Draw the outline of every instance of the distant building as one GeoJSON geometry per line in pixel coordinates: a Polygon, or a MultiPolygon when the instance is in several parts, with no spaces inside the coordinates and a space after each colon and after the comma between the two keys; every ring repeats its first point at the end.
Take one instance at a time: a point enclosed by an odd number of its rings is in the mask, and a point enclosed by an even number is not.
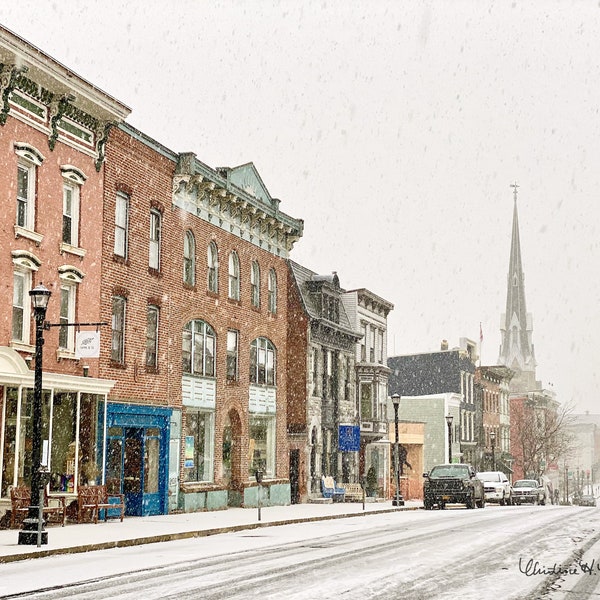
{"type": "Polygon", "coordinates": [[[400,407],[400,415],[403,420],[425,423],[424,456],[424,468],[428,471],[433,465],[448,461],[448,437],[451,433],[452,461],[457,462],[470,462],[476,458],[474,381],[476,356],[476,344],[467,338],[461,338],[459,347],[450,349],[444,339],[440,351],[408,355],[387,358],[390,370],[389,383],[389,395],[399,393],[402,397],[400,407]],[[449,432],[447,424],[446,416],[453,417],[449,432]]]}
{"type": "Polygon", "coordinates": [[[300,478],[300,496],[321,496],[321,475],[332,476],[340,482],[357,482],[359,474],[360,422],[356,407],[356,345],[362,334],[355,329],[347,313],[343,299],[344,293],[337,274],[320,275],[294,262],[289,260],[289,278],[288,313],[290,321],[288,336],[288,434],[290,441],[290,460],[297,461],[300,478]],[[306,365],[304,372],[300,367],[306,365]]]}

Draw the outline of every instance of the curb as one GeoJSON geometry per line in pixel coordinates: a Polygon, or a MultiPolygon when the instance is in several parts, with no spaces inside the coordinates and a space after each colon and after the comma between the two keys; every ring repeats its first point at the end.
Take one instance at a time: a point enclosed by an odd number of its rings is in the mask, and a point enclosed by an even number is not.
{"type": "Polygon", "coordinates": [[[364,517],[370,515],[413,510],[420,510],[420,506],[412,507],[398,507],[335,515],[324,515],[312,517],[263,522],[257,522],[206,529],[180,532],[175,533],[118,540],[51,549],[28,552],[11,555],[0,556],[0,564],[20,561],[57,555],[74,554],[100,550],[110,549],[194,538],[206,537],[226,533],[231,533],[240,531],[308,522],[315,522],[356,517],[364,517]]]}

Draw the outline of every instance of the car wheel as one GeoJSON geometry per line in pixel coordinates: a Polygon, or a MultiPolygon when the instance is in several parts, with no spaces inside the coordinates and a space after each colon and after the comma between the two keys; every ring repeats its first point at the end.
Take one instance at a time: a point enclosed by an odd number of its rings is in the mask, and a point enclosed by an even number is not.
{"type": "Polygon", "coordinates": [[[540,505],[545,506],[546,503],[545,498],[546,497],[543,497],[540,502],[540,505]]]}
{"type": "Polygon", "coordinates": [[[510,506],[514,504],[512,497],[512,496],[509,495],[509,497],[507,501],[507,505],[510,506]]]}
{"type": "Polygon", "coordinates": [[[473,509],[475,506],[474,499],[472,495],[468,497],[465,504],[467,509],[473,509]]]}
{"type": "Polygon", "coordinates": [[[438,504],[440,510],[444,510],[446,509],[446,505],[443,501],[438,504]]]}
{"type": "Polygon", "coordinates": [[[477,504],[478,508],[485,508],[485,503],[486,505],[485,499],[483,496],[477,504]]]}
{"type": "Polygon", "coordinates": [[[424,503],[424,509],[427,510],[431,510],[433,506],[432,502],[427,500],[425,500],[424,503]]]}
{"type": "Polygon", "coordinates": [[[506,503],[504,495],[503,496],[499,503],[500,505],[501,506],[505,506],[506,503]]]}

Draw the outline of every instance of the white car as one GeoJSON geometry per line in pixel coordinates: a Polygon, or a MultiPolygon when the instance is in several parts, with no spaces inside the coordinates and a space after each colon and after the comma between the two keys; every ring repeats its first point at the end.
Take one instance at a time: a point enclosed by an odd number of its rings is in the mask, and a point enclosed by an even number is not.
{"type": "Polygon", "coordinates": [[[485,472],[478,472],[475,476],[483,482],[486,502],[496,502],[503,506],[512,504],[513,493],[511,484],[506,476],[503,472],[493,471],[487,471],[485,472]]]}

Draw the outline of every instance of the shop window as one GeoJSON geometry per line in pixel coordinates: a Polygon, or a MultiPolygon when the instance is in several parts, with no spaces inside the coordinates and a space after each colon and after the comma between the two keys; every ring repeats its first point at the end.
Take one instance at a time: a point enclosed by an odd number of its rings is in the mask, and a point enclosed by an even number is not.
{"type": "Polygon", "coordinates": [[[248,476],[253,480],[255,471],[258,470],[264,471],[265,477],[274,477],[275,455],[275,417],[251,415],[249,422],[249,471],[248,476]]]}
{"type": "Polygon", "coordinates": [[[187,409],[186,414],[185,438],[184,481],[190,482],[213,481],[213,457],[212,453],[214,434],[214,416],[212,412],[204,411],[195,411],[187,409]]]}

